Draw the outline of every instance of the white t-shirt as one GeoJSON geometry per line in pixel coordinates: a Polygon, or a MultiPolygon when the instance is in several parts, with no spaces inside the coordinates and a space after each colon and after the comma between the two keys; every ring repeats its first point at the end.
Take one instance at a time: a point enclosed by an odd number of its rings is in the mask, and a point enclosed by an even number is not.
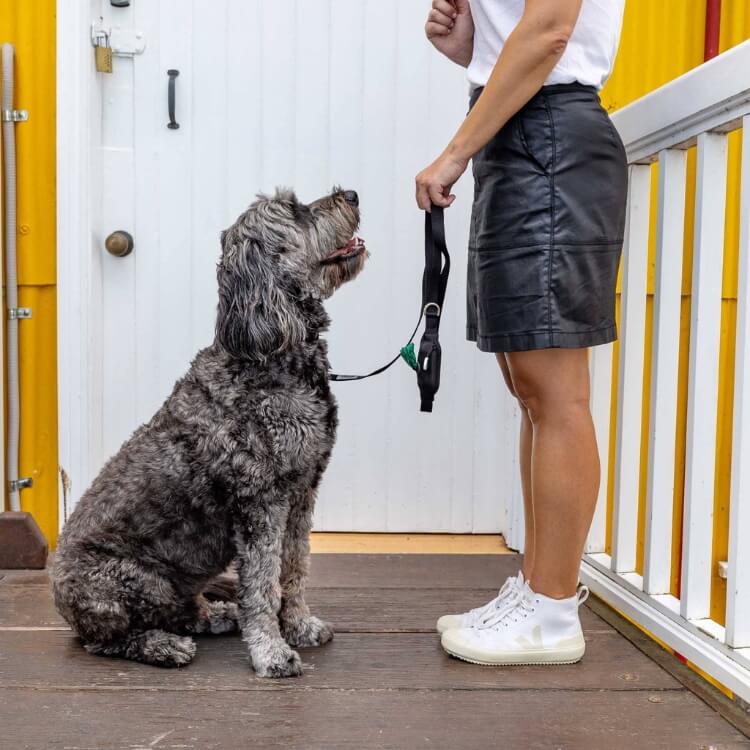
{"type": "MultiPolygon", "coordinates": [[[[625,0],[583,0],[577,22],[563,55],[544,83],[549,84],[578,82],[601,89],[611,72],[619,43],[625,0]]],[[[520,20],[524,10],[526,0],[469,0],[475,28],[473,54],[467,73],[472,88],[486,84],[506,40],[520,20]]]]}

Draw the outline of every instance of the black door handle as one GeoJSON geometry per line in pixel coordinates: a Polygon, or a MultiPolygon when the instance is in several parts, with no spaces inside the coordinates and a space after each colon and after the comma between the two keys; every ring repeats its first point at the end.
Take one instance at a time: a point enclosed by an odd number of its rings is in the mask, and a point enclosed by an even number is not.
{"type": "Polygon", "coordinates": [[[169,77],[168,88],[168,108],[170,121],[166,126],[170,129],[179,129],[179,124],[175,119],[175,85],[176,79],[179,75],[179,70],[171,69],[167,71],[169,77]]]}

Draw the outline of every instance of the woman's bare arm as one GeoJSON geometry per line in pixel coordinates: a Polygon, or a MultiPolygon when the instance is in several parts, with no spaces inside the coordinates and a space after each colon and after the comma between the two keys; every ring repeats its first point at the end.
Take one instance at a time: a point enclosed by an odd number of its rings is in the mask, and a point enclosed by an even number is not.
{"type": "Polygon", "coordinates": [[[428,211],[431,204],[448,207],[456,197],[450,194],[450,189],[466,168],[469,161],[541,87],[563,54],[578,17],[582,0],[526,0],[524,14],[505,44],[484,90],[474,106],[440,157],[417,176],[417,204],[428,211]]]}

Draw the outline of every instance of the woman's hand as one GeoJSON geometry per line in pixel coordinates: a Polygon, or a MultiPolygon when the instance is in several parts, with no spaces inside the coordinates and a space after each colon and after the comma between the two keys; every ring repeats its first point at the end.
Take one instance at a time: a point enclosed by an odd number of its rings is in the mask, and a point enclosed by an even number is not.
{"type": "Polygon", "coordinates": [[[436,49],[455,63],[467,68],[472,58],[474,26],[468,0],[433,0],[425,27],[426,36],[436,49]]]}
{"type": "Polygon", "coordinates": [[[416,198],[418,206],[422,209],[429,211],[433,204],[442,207],[449,207],[455,199],[455,195],[450,193],[451,188],[464,172],[468,164],[468,160],[445,151],[429,166],[418,174],[416,178],[416,198]]]}

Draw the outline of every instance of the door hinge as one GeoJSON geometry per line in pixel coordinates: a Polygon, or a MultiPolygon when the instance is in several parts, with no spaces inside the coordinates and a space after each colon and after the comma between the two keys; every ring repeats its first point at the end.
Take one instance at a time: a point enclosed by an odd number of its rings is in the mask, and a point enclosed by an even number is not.
{"type": "Polygon", "coordinates": [[[91,23],[91,42],[94,47],[103,45],[111,47],[113,56],[132,57],[143,53],[146,46],[145,35],[142,31],[133,29],[125,29],[119,26],[105,26],[102,18],[91,23]]]}
{"type": "Polygon", "coordinates": [[[15,308],[8,308],[9,320],[16,320],[27,319],[32,318],[32,308],[26,307],[19,307],[15,308]]]}
{"type": "Polygon", "coordinates": [[[27,110],[16,110],[6,109],[2,111],[2,122],[26,122],[29,118],[29,114],[27,110]]]}
{"type": "Polygon", "coordinates": [[[14,480],[10,480],[9,483],[10,493],[18,492],[24,489],[31,488],[33,485],[33,479],[30,477],[25,477],[14,480]]]}

